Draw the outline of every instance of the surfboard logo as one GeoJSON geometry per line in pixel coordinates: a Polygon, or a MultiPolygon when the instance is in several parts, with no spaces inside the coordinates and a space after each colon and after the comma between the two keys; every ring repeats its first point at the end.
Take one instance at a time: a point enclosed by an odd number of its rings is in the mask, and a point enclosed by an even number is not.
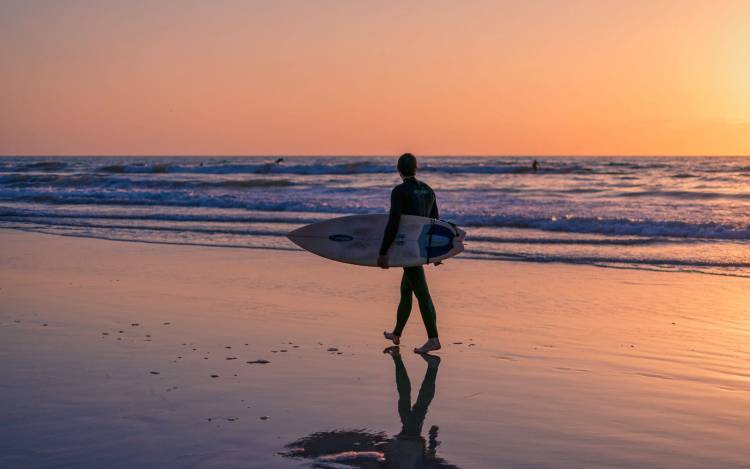
{"type": "Polygon", "coordinates": [[[346,242],[351,241],[354,239],[352,236],[344,234],[335,234],[329,236],[328,239],[332,241],[339,242],[346,242]]]}
{"type": "Polygon", "coordinates": [[[421,256],[425,257],[428,263],[432,259],[448,253],[453,247],[453,242],[455,235],[451,230],[444,226],[437,224],[425,224],[419,237],[419,244],[421,256]]]}

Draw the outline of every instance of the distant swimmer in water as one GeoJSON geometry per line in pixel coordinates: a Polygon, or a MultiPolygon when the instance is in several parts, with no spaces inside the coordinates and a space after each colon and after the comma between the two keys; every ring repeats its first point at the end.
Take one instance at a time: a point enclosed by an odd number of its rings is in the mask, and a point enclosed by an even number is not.
{"type": "MultiPolygon", "coordinates": [[[[403,182],[391,191],[391,207],[377,263],[381,268],[388,269],[388,251],[397,234],[401,215],[413,215],[438,219],[439,214],[434,191],[426,184],[416,179],[417,159],[410,153],[405,153],[398,158],[397,168],[403,182]]],[[[397,310],[396,324],[392,332],[384,332],[385,338],[392,341],[395,345],[399,345],[401,334],[411,313],[413,295],[417,297],[422,318],[428,337],[427,342],[421,347],[413,349],[417,353],[427,353],[441,348],[436,323],[436,313],[428,288],[422,265],[413,267],[404,267],[400,290],[400,300],[397,310]]]]}
{"type": "Polygon", "coordinates": [[[535,159],[532,164],[532,170],[535,172],[537,172],[539,168],[539,162],[535,159]]]}
{"type": "Polygon", "coordinates": [[[276,161],[271,162],[267,162],[263,164],[264,165],[255,172],[259,173],[268,173],[276,166],[280,165],[284,160],[285,159],[280,157],[275,160],[276,161]]]}

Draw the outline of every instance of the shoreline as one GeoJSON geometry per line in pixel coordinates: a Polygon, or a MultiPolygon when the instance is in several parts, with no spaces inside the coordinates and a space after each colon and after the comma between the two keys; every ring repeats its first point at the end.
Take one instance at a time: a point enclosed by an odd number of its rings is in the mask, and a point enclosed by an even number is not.
{"type": "MultiPolygon", "coordinates": [[[[550,265],[573,266],[591,267],[605,269],[641,271],[669,274],[694,274],[745,279],[750,278],[750,275],[707,271],[693,269],[679,270],[670,270],[641,266],[615,265],[606,265],[593,262],[578,262],[554,260],[524,259],[513,259],[495,258],[465,255],[463,253],[449,260],[454,261],[472,261],[550,265]]],[[[283,247],[245,246],[226,244],[218,244],[160,241],[153,241],[129,239],[89,235],[54,233],[34,229],[14,227],[0,227],[0,231],[6,230],[45,235],[98,240],[114,242],[136,243],[171,246],[184,246],[204,248],[222,248],[252,250],[309,253],[299,247],[283,247]]]]}

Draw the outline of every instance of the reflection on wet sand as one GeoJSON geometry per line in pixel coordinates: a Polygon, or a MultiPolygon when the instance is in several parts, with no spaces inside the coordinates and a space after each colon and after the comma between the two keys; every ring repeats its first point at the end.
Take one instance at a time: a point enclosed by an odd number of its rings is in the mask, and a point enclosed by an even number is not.
{"type": "Polygon", "coordinates": [[[453,468],[458,467],[448,463],[436,454],[438,445],[438,427],[433,425],[429,430],[427,441],[422,435],[422,428],[429,406],[435,395],[437,374],[441,360],[438,356],[426,354],[421,355],[428,365],[415,404],[411,404],[411,382],[397,346],[387,348],[383,351],[391,356],[395,366],[396,386],[398,393],[398,412],[402,426],[401,431],[393,437],[388,437],[385,432],[373,432],[366,429],[337,430],[314,433],[286,445],[287,451],[281,454],[287,457],[311,459],[317,467],[334,467],[338,464],[343,464],[347,467],[368,468],[393,467],[402,468],[453,468]]]}

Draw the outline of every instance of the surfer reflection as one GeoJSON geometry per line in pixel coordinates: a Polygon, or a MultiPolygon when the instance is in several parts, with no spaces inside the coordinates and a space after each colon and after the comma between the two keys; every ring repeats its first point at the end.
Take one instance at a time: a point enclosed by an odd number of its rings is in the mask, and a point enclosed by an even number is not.
{"type": "Polygon", "coordinates": [[[339,430],[314,433],[286,445],[287,451],[281,454],[287,457],[312,459],[315,467],[396,468],[457,468],[437,455],[438,439],[438,427],[433,425],[429,430],[427,441],[422,435],[422,429],[429,406],[435,395],[437,374],[441,358],[428,354],[420,354],[427,364],[427,369],[415,403],[411,405],[411,383],[397,346],[387,348],[383,351],[392,357],[395,368],[396,386],[398,394],[398,412],[401,422],[401,431],[395,436],[390,438],[383,432],[372,432],[365,430],[339,430]]]}

